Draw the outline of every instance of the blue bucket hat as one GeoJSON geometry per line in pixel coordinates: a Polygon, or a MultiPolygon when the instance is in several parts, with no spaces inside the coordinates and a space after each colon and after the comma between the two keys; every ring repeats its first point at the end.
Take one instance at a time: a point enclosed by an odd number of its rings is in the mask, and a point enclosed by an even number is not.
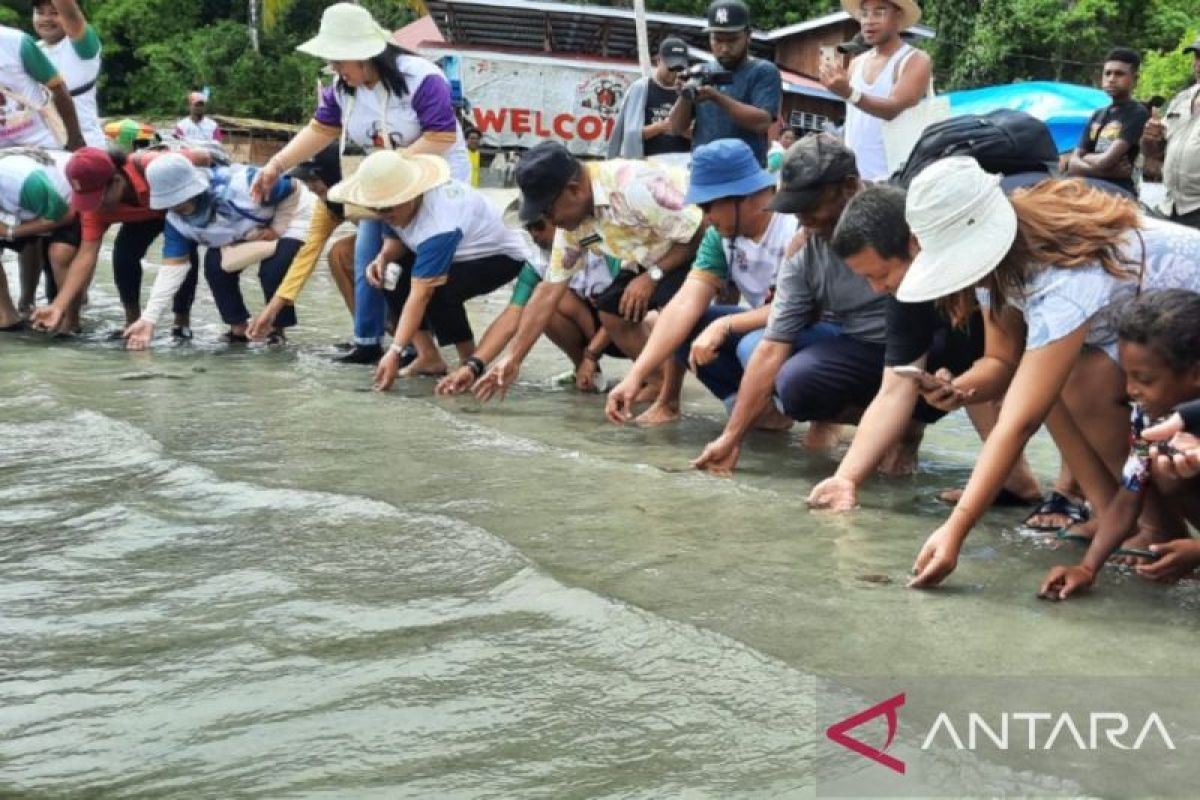
{"type": "Polygon", "coordinates": [[[702,204],[729,197],[745,197],[775,185],[777,179],[761,166],[747,143],[739,139],[721,139],[699,147],[692,154],[690,184],[684,202],[690,204],[702,204]]]}

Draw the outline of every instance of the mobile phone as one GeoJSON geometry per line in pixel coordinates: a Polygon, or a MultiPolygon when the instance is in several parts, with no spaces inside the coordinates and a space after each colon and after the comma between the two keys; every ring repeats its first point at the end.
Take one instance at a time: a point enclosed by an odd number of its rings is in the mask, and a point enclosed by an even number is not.
{"type": "Polygon", "coordinates": [[[914,381],[924,390],[928,391],[945,386],[945,381],[917,367],[909,365],[910,366],[903,366],[891,367],[896,374],[914,381]]]}
{"type": "Polygon", "coordinates": [[[838,56],[837,46],[827,45],[820,47],[820,62],[821,66],[829,65],[834,67],[839,63],[838,56]]]}
{"type": "Polygon", "coordinates": [[[1156,560],[1161,557],[1160,554],[1146,549],[1132,548],[1119,548],[1112,554],[1115,556],[1121,556],[1138,557],[1152,560],[1156,560]]]}

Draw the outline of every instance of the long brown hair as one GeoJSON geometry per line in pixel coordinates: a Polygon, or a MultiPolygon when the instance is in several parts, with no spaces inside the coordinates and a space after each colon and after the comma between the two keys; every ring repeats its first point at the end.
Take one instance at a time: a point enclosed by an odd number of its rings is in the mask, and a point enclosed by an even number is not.
{"type": "MultiPolygon", "coordinates": [[[[1140,225],[1140,211],[1135,201],[1096,189],[1079,179],[1044,181],[1032,187],[1016,191],[1009,198],[1017,214],[1018,230],[1013,245],[1000,264],[976,285],[989,291],[991,311],[998,314],[1014,297],[1020,297],[1029,278],[1038,271],[1049,268],[1070,269],[1100,264],[1107,273],[1120,278],[1137,278],[1136,263],[1125,258],[1121,249],[1126,234],[1140,225]]],[[[974,288],[945,297],[940,303],[957,325],[963,323],[974,308],[974,288]]]]}

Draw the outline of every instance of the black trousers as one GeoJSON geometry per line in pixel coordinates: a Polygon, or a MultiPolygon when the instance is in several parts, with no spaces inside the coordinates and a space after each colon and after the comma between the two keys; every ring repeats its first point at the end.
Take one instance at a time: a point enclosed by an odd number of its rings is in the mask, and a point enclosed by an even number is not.
{"type": "MultiPolygon", "coordinates": [[[[468,261],[457,261],[452,264],[446,281],[435,289],[427,307],[422,329],[432,329],[440,347],[474,340],[474,336],[467,317],[465,302],[472,298],[487,294],[514,280],[525,263],[505,255],[497,255],[468,261]]],[[[413,260],[411,256],[401,261],[404,270],[395,290],[386,293],[390,314],[394,321],[398,319],[411,291],[411,269],[413,260]]]]}
{"type": "MultiPolygon", "coordinates": [[[[113,277],[123,306],[139,305],[143,273],[142,261],[154,240],[164,231],[165,219],[158,219],[139,222],[127,222],[122,224],[115,239],[113,255],[113,277]]],[[[177,314],[189,314],[194,301],[199,272],[198,248],[193,247],[189,254],[190,268],[184,282],[174,296],[173,312],[177,314]]]]}

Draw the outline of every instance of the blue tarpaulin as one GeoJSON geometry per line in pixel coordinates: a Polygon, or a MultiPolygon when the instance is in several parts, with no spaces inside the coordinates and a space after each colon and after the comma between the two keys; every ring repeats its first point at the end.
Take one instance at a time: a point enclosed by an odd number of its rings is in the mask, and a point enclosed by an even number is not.
{"type": "Polygon", "coordinates": [[[1070,84],[1042,81],[1034,81],[947,93],[952,114],[983,114],[1003,108],[1023,111],[1047,123],[1060,153],[1075,149],[1092,112],[1111,103],[1111,99],[1102,91],[1094,88],[1070,84]]]}

